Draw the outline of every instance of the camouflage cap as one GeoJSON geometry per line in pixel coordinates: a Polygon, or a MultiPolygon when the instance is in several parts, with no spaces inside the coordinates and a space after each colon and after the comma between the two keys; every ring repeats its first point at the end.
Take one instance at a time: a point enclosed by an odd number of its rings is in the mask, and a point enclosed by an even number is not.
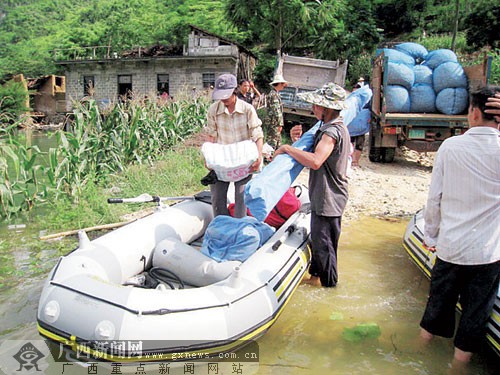
{"type": "Polygon", "coordinates": [[[346,108],[344,101],[346,97],[346,93],[344,89],[337,84],[331,82],[326,84],[322,87],[314,91],[300,93],[296,95],[298,98],[310,103],[323,107],[337,110],[341,110],[346,108]]]}

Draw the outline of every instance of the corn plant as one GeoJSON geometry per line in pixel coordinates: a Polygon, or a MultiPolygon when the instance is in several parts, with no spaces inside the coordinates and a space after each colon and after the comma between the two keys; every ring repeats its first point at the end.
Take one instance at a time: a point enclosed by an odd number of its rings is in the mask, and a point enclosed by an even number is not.
{"type": "Polygon", "coordinates": [[[44,172],[44,167],[36,161],[43,154],[37,146],[26,147],[12,137],[8,131],[3,130],[3,137],[0,141],[0,216],[4,218],[9,218],[14,214],[21,211],[27,211],[32,209],[36,201],[41,201],[47,194],[47,186],[39,180],[39,175],[44,172]]]}
{"type": "Polygon", "coordinates": [[[49,151],[50,170],[47,175],[58,192],[63,192],[77,200],[84,186],[90,181],[98,183],[105,180],[109,174],[121,171],[128,165],[135,163],[153,162],[159,158],[164,152],[185,139],[189,135],[199,131],[205,121],[208,101],[202,98],[161,103],[151,100],[144,102],[135,100],[113,104],[104,114],[93,99],[77,105],[71,132],[61,131],[57,133],[59,148],[49,151]]]}

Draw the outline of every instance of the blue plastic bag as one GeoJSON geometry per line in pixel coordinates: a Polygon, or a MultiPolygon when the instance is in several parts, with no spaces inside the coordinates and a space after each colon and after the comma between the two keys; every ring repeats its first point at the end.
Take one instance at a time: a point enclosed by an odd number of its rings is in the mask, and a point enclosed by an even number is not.
{"type": "Polygon", "coordinates": [[[272,236],[275,230],[267,224],[260,222],[253,217],[235,218],[225,215],[219,215],[212,220],[206,230],[201,249],[201,253],[219,262],[236,260],[242,262],[246,260],[272,236]]]}

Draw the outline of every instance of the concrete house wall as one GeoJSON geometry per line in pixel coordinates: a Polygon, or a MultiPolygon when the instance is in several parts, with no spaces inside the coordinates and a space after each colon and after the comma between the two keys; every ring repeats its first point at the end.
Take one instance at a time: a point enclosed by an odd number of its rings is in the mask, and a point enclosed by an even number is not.
{"type": "Polygon", "coordinates": [[[136,98],[151,97],[158,95],[158,81],[159,75],[168,75],[168,94],[174,98],[183,93],[200,92],[207,89],[220,74],[231,73],[239,77],[248,76],[255,65],[255,57],[241,46],[197,28],[193,27],[188,39],[188,44],[178,56],[150,55],[140,51],[132,57],[123,57],[108,53],[101,58],[95,54],[88,58],[73,60],[57,61],[65,68],[66,86],[66,111],[71,111],[74,101],[80,100],[88,94],[89,85],[84,84],[89,81],[89,77],[93,78],[91,94],[98,102],[105,104],[119,100],[119,76],[130,76],[132,92],[136,98]],[[212,82],[206,80],[212,79],[212,82]]]}

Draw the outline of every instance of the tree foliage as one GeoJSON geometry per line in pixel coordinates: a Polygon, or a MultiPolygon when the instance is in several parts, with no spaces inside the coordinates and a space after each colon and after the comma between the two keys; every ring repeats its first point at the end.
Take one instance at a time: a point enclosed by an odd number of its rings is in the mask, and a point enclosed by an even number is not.
{"type": "Polygon", "coordinates": [[[464,22],[466,30],[466,38],[469,45],[475,49],[485,46],[489,46],[495,49],[500,49],[500,34],[499,30],[500,26],[500,6],[494,2],[484,1],[476,5],[475,9],[466,17],[464,22]],[[484,27],[478,27],[478,25],[482,25],[484,27]]]}
{"type": "Polygon", "coordinates": [[[0,81],[20,72],[29,77],[55,73],[61,73],[53,61],[53,49],[95,46],[110,46],[112,50],[118,52],[140,46],[146,47],[157,44],[182,45],[186,43],[190,24],[243,44],[261,57],[257,72],[268,77],[276,51],[293,54],[310,55],[321,58],[348,60],[353,63],[362,56],[371,55],[382,40],[416,41],[427,36],[452,33],[457,21],[459,35],[466,31],[469,44],[474,49],[487,45],[498,47],[498,7],[494,1],[482,0],[321,0],[203,0],[88,0],[84,2],[77,0],[2,0],[0,4],[0,81]],[[459,14],[455,18],[455,5],[459,14]]]}

